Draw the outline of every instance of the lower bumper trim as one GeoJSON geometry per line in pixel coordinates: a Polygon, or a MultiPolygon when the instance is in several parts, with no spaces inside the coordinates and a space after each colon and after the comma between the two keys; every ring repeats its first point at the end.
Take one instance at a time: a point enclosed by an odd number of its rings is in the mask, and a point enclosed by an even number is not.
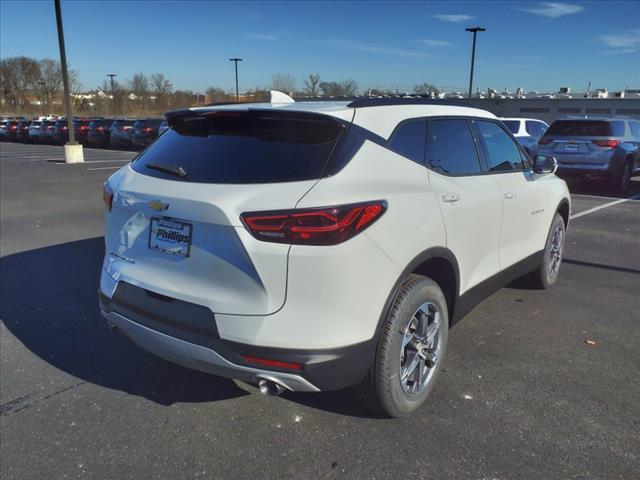
{"type": "Polygon", "coordinates": [[[269,371],[235,364],[227,360],[212,349],[170,336],[137,323],[113,311],[107,312],[102,310],[102,314],[110,324],[114,326],[142,348],[160,357],[183,366],[189,368],[224,377],[232,378],[252,383],[257,383],[262,379],[274,381],[291,391],[312,392],[320,391],[320,389],[301,376],[283,372],[269,371]]]}

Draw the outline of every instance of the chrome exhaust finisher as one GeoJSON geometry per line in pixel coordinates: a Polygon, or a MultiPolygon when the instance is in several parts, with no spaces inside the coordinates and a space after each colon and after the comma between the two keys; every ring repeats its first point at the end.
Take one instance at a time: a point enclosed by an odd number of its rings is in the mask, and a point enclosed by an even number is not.
{"type": "Polygon", "coordinates": [[[277,396],[284,392],[285,387],[271,380],[262,378],[259,382],[258,386],[261,393],[268,396],[277,396]]]}

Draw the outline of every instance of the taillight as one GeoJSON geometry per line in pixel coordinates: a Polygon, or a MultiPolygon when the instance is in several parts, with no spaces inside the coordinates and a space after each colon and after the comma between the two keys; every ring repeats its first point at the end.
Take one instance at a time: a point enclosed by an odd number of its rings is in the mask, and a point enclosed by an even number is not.
{"type": "Polygon", "coordinates": [[[546,145],[551,143],[552,141],[551,139],[543,137],[543,138],[540,139],[538,143],[540,145],[546,145]]]}
{"type": "Polygon", "coordinates": [[[103,183],[103,201],[105,205],[106,210],[110,212],[112,208],[113,196],[113,191],[108,182],[103,183]]]}
{"type": "Polygon", "coordinates": [[[142,131],[147,133],[152,131],[152,128],[148,127],[146,127],[142,129],[142,131]]]}
{"type": "Polygon", "coordinates": [[[104,127],[100,126],[101,127],[97,127],[96,130],[99,131],[104,131],[105,129],[104,127]]]}
{"type": "Polygon", "coordinates": [[[373,201],[369,202],[322,208],[243,213],[240,217],[245,226],[254,237],[263,241],[279,243],[307,245],[333,245],[346,241],[367,228],[383,214],[387,206],[385,201],[373,201]]]}
{"type": "Polygon", "coordinates": [[[601,140],[592,140],[592,144],[593,143],[600,147],[609,148],[616,148],[620,143],[620,141],[618,140],[613,139],[609,140],[603,140],[605,139],[601,140]]]}
{"type": "Polygon", "coordinates": [[[88,126],[84,125],[80,126],[79,129],[80,131],[84,131],[88,129],[88,126]]]}
{"type": "Polygon", "coordinates": [[[302,370],[302,365],[297,363],[288,362],[276,360],[260,358],[246,355],[240,355],[240,357],[249,363],[267,367],[274,367],[278,368],[298,370],[302,370]]]}
{"type": "Polygon", "coordinates": [[[15,125],[13,125],[9,127],[9,130],[16,130],[17,128],[17,126],[15,125]]]}

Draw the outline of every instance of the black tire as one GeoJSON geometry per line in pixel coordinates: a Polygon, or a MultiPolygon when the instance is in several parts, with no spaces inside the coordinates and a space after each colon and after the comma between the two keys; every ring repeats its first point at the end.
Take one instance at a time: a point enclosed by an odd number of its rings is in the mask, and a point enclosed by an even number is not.
{"type": "MultiPolygon", "coordinates": [[[[424,405],[434,386],[445,356],[448,337],[449,317],[445,296],[439,286],[429,278],[413,274],[400,290],[382,328],[372,368],[357,390],[359,398],[366,407],[380,414],[392,417],[401,417],[410,415],[424,405]],[[436,318],[439,327],[433,341],[434,351],[438,353],[430,368],[426,362],[423,367],[421,359],[417,368],[425,368],[426,380],[421,390],[415,393],[408,393],[401,382],[402,358],[406,364],[409,360],[401,354],[412,345],[403,348],[403,339],[417,318],[418,309],[428,303],[438,314],[437,318],[434,313],[421,318],[432,318],[424,321],[433,326],[436,318]]],[[[422,344],[423,351],[427,351],[426,344],[422,344]]],[[[417,380],[413,385],[418,385],[417,380]]]]}
{"type": "Polygon", "coordinates": [[[631,178],[633,174],[633,161],[626,161],[621,172],[620,176],[616,182],[615,189],[620,193],[624,193],[628,191],[630,187],[631,183],[631,178]]]}
{"type": "Polygon", "coordinates": [[[559,213],[556,213],[549,231],[543,254],[543,258],[538,269],[533,272],[530,279],[534,282],[534,286],[540,289],[546,289],[554,285],[558,278],[561,264],[564,252],[566,228],[563,218],[559,213]],[[555,248],[554,243],[554,236],[559,229],[561,236],[561,244],[559,250],[560,257],[559,258],[557,268],[551,269],[551,263],[555,260],[550,251],[555,248]]]}

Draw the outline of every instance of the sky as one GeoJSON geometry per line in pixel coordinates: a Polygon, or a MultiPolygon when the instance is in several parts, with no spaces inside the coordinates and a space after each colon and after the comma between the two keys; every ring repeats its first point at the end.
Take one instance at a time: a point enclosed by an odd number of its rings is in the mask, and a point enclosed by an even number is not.
{"type": "MultiPolygon", "coordinates": [[[[484,91],[490,87],[497,90],[554,91],[564,85],[583,92],[591,80],[593,88],[640,88],[640,1],[547,2],[485,1],[459,2],[288,2],[98,1],[62,0],[62,8],[68,63],[79,72],[83,90],[94,89],[102,84],[107,73],[115,73],[124,83],[138,72],[164,74],[176,88],[203,92],[209,85],[229,90],[234,87],[234,72],[230,57],[244,58],[239,65],[240,90],[269,86],[274,73],[292,74],[300,89],[308,73],[318,73],[325,81],[356,80],[361,89],[372,87],[409,91],[417,84],[425,82],[454,91],[467,91],[472,37],[465,27],[482,26],[488,30],[478,34],[474,86],[484,91]]],[[[0,0],[0,57],[24,56],[59,59],[53,0],[0,0]]]]}

